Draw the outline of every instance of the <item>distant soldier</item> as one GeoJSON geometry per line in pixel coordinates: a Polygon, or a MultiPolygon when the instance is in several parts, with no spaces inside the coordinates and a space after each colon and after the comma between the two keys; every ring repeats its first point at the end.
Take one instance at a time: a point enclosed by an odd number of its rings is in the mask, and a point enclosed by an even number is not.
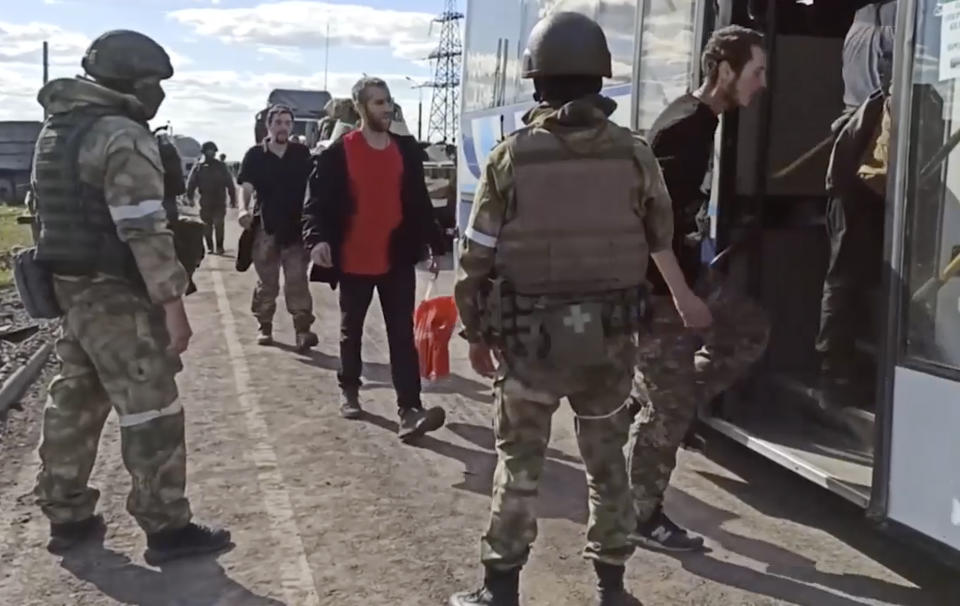
{"type": "Polygon", "coordinates": [[[611,55],[601,26],[578,12],[553,13],[534,27],[523,60],[523,77],[532,78],[539,105],[524,116],[525,127],[510,135],[491,152],[483,172],[461,248],[459,277],[454,290],[475,371],[496,378],[495,439],[498,457],[489,524],[480,544],[485,583],[479,590],[451,596],[450,606],[517,606],[519,577],[537,533],[535,506],[553,415],[565,396],[576,414],[575,429],[588,480],[590,511],[584,554],[596,568],[600,606],[622,606],[629,600],[623,581],[625,563],[634,549],[628,537],[635,524],[623,452],[631,419],[627,404],[645,295],[641,291],[651,254],[672,289],[679,313],[694,327],[710,325],[710,311],[686,286],[672,249],[672,206],[651,148],[609,119],[617,104],[600,94],[604,77],[611,77],[611,55]],[[495,369],[491,350],[501,364],[495,369]]]}
{"type": "Polygon", "coordinates": [[[206,141],[201,148],[203,158],[194,165],[189,177],[187,187],[187,197],[192,202],[198,190],[200,194],[200,216],[205,226],[205,239],[208,253],[224,255],[224,240],[225,220],[228,196],[232,207],[237,205],[237,189],[233,177],[224,163],[216,158],[218,148],[214,142],[206,141]]]}
{"type": "Polygon", "coordinates": [[[229,532],[193,524],[185,489],[186,470],[183,409],[174,376],[182,369],[179,355],[186,350],[192,334],[182,300],[188,276],[177,260],[163,205],[164,181],[157,141],[144,124],[155,115],[165,95],[159,83],[174,74],[167,53],[151,39],[133,31],[111,31],[95,40],[81,61],[90,78],[57,79],[43,87],[38,99],[49,114],[37,143],[31,179],[41,231],[35,260],[51,272],[56,301],[64,315],[56,348],[63,367],[50,386],[39,451],[42,463],[35,492],[40,506],[52,524],[48,549],[58,554],[102,531],[104,519],[94,513],[100,491],[88,486],[102,428],[112,405],[118,412],[124,462],[133,479],[127,508],[147,534],[146,562],[152,565],[183,556],[218,551],[231,545],[229,532]]]}

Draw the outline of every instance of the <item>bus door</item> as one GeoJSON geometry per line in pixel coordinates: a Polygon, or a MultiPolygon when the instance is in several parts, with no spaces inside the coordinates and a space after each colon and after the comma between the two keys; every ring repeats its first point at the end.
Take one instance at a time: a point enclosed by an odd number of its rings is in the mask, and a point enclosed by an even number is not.
{"type": "Polygon", "coordinates": [[[881,414],[887,418],[881,438],[882,459],[878,460],[876,513],[893,521],[893,525],[916,531],[954,550],[960,549],[960,478],[955,469],[960,456],[960,296],[960,108],[960,60],[957,52],[960,4],[918,0],[900,6],[897,78],[894,156],[896,160],[889,194],[897,201],[888,220],[892,234],[888,245],[891,264],[888,358],[893,371],[886,386],[891,396],[881,414]]]}
{"type": "MultiPolygon", "coordinates": [[[[768,49],[768,91],[753,106],[723,116],[714,194],[716,204],[715,243],[719,251],[736,244],[738,252],[731,257],[731,278],[762,304],[772,321],[768,353],[751,379],[729,393],[704,415],[709,425],[788,468],[866,508],[870,501],[873,467],[874,381],[865,379],[865,393],[826,405],[820,385],[821,357],[815,348],[820,327],[821,301],[830,252],[825,224],[828,198],[824,181],[834,139],[831,127],[844,111],[843,56],[844,37],[853,19],[856,3],[817,0],[813,3],[737,0],[719,3],[718,25],[735,23],[766,32],[768,49]]],[[[859,318],[864,321],[855,343],[859,377],[875,373],[883,305],[879,279],[859,318]]],[[[879,252],[872,261],[878,272],[883,260],[879,252]]],[[[876,238],[882,241],[882,226],[876,238]]]]}

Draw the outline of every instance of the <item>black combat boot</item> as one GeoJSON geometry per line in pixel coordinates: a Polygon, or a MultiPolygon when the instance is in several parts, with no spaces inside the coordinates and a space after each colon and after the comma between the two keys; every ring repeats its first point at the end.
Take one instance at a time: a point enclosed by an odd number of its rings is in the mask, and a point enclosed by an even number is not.
{"type": "Polygon", "coordinates": [[[154,566],[175,559],[217,552],[227,549],[231,546],[231,535],[229,531],[222,529],[203,526],[192,522],[181,528],[161,531],[147,535],[147,549],[144,555],[145,560],[149,565],[154,566]]]}
{"type": "Polygon", "coordinates": [[[84,520],[66,523],[50,523],[50,538],[47,545],[48,551],[54,554],[62,554],[75,546],[98,536],[102,537],[105,532],[106,528],[102,515],[98,514],[84,520]]]}
{"type": "Polygon", "coordinates": [[[594,568],[597,576],[598,606],[628,606],[628,599],[629,595],[625,590],[623,582],[625,567],[608,564],[597,561],[594,561],[594,568]]]}
{"type": "Polygon", "coordinates": [[[485,568],[484,586],[474,592],[465,592],[454,594],[448,602],[449,606],[519,606],[519,577],[521,568],[517,567],[506,571],[500,571],[489,568],[485,568]]]}

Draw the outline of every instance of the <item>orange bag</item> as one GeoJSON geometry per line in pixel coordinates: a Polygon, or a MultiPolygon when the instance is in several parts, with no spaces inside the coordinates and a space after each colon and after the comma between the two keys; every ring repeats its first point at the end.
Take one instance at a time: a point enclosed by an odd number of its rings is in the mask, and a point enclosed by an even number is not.
{"type": "Polygon", "coordinates": [[[418,353],[421,377],[430,380],[435,380],[450,375],[449,342],[458,318],[458,312],[452,296],[429,298],[433,288],[432,283],[428,288],[425,299],[418,305],[414,315],[415,344],[418,353]]]}

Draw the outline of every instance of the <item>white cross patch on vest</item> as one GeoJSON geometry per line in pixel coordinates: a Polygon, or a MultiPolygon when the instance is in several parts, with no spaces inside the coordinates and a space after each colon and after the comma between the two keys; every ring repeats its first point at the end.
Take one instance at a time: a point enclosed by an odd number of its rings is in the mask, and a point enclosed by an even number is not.
{"type": "Polygon", "coordinates": [[[585,328],[593,319],[592,314],[583,311],[580,305],[574,305],[569,308],[570,312],[563,320],[563,324],[568,327],[573,329],[574,333],[581,334],[585,333],[585,328]]]}

